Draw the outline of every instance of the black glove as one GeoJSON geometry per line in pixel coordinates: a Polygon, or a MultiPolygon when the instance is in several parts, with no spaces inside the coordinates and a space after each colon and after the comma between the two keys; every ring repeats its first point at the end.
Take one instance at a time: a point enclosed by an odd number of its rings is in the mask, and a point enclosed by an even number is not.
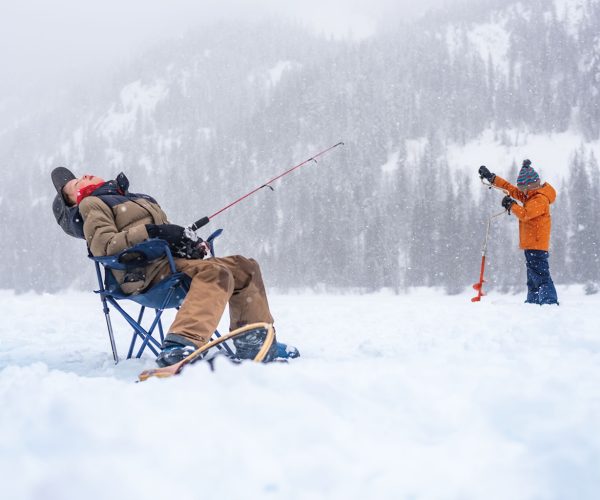
{"type": "Polygon", "coordinates": [[[184,242],[185,234],[185,230],[183,227],[173,224],[163,224],[159,225],[151,224],[147,224],[146,227],[148,234],[151,238],[157,238],[165,240],[171,246],[181,246],[184,242]]]}
{"type": "Polygon", "coordinates": [[[158,238],[164,240],[168,243],[170,249],[175,256],[191,259],[201,259],[207,254],[202,240],[196,236],[196,240],[191,238],[186,234],[185,228],[174,224],[163,224],[159,225],[151,224],[146,224],[147,231],[150,238],[158,238]]]}
{"type": "Polygon", "coordinates": [[[183,257],[187,259],[202,259],[206,256],[207,252],[207,247],[202,239],[196,236],[194,239],[188,237],[183,248],[180,247],[179,256],[183,257]]]}
{"type": "Polygon", "coordinates": [[[517,202],[509,196],[508,195],[503,198],[501,204],[510,214],[512,206],[517,202]]]}
{"type": "Polygon", "coordinates": [[[495,174],[490,172],[488,168],[485,166],[480,166],[478,172],[480,176],[481,179],[485,179],[488,180],[492,185],[494,181],[496,177],[496,175],[495,174]]]}

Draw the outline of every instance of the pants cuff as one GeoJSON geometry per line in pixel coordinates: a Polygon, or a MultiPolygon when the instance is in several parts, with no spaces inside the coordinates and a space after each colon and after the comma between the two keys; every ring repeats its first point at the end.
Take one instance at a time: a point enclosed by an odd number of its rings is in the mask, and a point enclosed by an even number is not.
{"type": "Polygon", "coordinates": [[[191,346],[195,348],[199,347],[198,346],[195,342],[190,339],[179,334],[173,333],[168,333],[165,338],[165,343],[170,341],[171,342],[176,342],[185,346],[191,346]]]}

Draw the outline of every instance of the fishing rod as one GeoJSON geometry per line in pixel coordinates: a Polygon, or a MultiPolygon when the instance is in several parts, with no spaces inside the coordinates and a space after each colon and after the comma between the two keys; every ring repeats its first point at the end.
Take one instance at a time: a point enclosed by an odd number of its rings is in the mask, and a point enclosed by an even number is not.
{"type": "Polygon", "coordinates": [[[491,190],[493,188],[498,190],[502,192],[506,195],[510,195],[509,191],[505,189],[488,182],[487,183],[483,177],[480,177],[481,183],[489,189],[491,190]]]}
{"type": "Polygon", "coordinates": [[[261,189],[267,187],[272,190],[274,190],[270,184],[312,161],[317,163],[317,159],[337,147],[344,145],[343,141],[338,143],[318,153],[299,164],[285,171],[256,188],[230,203],[213,214],[209,216],[205,216],[188,226],[189,229],[194,232],[209,223],[213,218],[232,207],[243,200],[247,198],[261,189]]]}

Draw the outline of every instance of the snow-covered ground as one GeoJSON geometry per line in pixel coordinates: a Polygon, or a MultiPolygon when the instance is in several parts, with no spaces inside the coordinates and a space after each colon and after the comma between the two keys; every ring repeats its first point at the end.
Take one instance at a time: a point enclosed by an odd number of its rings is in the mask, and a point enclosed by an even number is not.
{"type": "MultiPolygon", "coordinates": [[[[113,365],[98,300],[93,294],[71,292],[53,296],[0,292],[0,461],[3,499],[159,499],[491,499],[597,499],[600,489],[600,295],[584,296],[579,288],[559,289],[561,307],[524,305],[522,296],[490,295],[477,305],[470,302],[471,293],[448,297],[426,289],[406,295],[276,295],[270,298],[281,339],[300,347],[303,357],[289,364],[235,366],[218,359],[215,373],[198,363],[176,378],[134,383],[138,372],[154,365],[151,358],[113,365]]],[[[121,328],[121,352],[125,351],[125,334],[121,328]]]]}

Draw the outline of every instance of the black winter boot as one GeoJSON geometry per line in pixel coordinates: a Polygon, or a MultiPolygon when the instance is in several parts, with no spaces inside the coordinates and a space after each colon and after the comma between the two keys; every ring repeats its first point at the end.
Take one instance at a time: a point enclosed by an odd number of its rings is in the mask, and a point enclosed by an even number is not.
{"type": "Polygon", "coordinates": [[[159,367],[164,367],[172,365],[181,361],[186,357],[194,352],[197,348],[192,342],[177,334],[171,334],[171,333],[166,336],[162,346],[162,349],[157,358],[156,361],[159,367]]]}
{"type": "MultiPolygon", "coordinates": [[[[266,337],[267,331],[265,328],[258,328],[254,330],[250,330],[244,334],[233,339],[233,343],[236,349],[236,356],[240,359],[254,359],[263,345],[266,337]]],[[[275,338],[263,362],[269,362],[277,357],[277,343],[275,338]]]]}

